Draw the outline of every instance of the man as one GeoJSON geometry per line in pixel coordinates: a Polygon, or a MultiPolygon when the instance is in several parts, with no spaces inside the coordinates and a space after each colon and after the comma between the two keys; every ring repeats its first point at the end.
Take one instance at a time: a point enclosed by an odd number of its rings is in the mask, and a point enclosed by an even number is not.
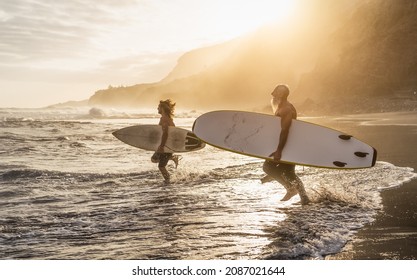
{"type": "Polygon", "coordinates": [[[175,126],[173,119],[175,106],[176,104],[169,99],[168,99],[164,101],[161,100],[158,107],[158,112],[161,116],[159,123],[162,127],[162,136],[160,145],[157,150],[151,158],[152,162],[157,163],[160,171],[164,178],[167,185],[170,181],[170,175],[166,168],[169,160],[173,160],[176,168],[180,158],[177,156],[175,156],[171,153],[164,153],[163,149],[166,143],[168,136],[168,126],[175,126]]]}
{"type": "MultiPolygon", "coordinates": [[[[282,84],[277,86],[271,94],[272,96],[272,103],[275,115],[281,117],[281,130],[279,140],[276,151],[269,156],[273,156],[273,161],[268,160],[264,163],[263,168],[264,172],[276,180],[286,188],[287,192],[285,196],[280,201],[286,201],[290,199],[298,193],[301,200],[301,204],[305,205],[309,203],[310,201],[307,195],[302,182],[299,177],[295,173],[295,165],[280,162],[283,150],[287,141],[292,120],[297,118],[297,113],[295,108],[287,99],[290,92],[288,86],[282,84]]],[[[268,178],[263,178],[261,182],[266,182],[268,178]]]]}

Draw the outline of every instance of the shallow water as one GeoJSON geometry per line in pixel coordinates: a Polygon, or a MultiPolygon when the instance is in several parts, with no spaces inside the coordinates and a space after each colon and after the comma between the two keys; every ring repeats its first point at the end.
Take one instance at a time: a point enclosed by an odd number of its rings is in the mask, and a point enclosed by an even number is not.
{"type": "MultiPolygon", "coordinates": [[[[158,123],[157,115],[114,111],[91,115],[87,109],[82,109],[46,110],[0,109],[0,259],[271,259],[320,259],[329,254],[339,252],[356,231],[372,221],[378,211],[383,211],[380,192],[384,189],[397,187],[417,176],[411,168],[395,166],[385,162],[378,162],[375,168],[345,171],[297,167],[297,171],[313,201],[312,205],[300,206],[298,196],[287,202],[279,202],[285,191],[277,182],[261,184],[260,179],[263,175],[261,161],[209,147],[196,152],[184,154],[177,170],[170,162],[169,169],[172,175],[172,184],[165,186],[155,164],[150,163],[151,152],[136,149],[121,142],[111,135],[114,130],[134,124],[158,123]]],[[[197,113],[181,113],[175,121],[178,126],[190,129],[197,113]]]]}

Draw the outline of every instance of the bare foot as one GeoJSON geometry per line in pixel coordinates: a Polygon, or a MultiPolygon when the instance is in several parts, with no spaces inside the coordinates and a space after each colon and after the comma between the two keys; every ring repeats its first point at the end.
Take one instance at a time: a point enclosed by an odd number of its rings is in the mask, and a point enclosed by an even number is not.
{"type": "Polygon", "coordinates": [[[173,156],[172,157],[173,162],[174,161],[175,167],[176,169],[179,163],[179,161],[183,158],[180,156],[175,155],[173,156]]]}
{"type": "Polygon", "coordinates": [[[286,195],[280,200],[282,201],[286,201],[290,200],[293,196],[297,195],[298,193],[296,189],[288,189],[286,195]]]}
{"type": "Polygon", "coordinates": [[[310,204],[311,201],[310,201],[308,197],[304,198],[301,198],[301,201],[300,201],[302,205],[306,205],[310,204]]]}

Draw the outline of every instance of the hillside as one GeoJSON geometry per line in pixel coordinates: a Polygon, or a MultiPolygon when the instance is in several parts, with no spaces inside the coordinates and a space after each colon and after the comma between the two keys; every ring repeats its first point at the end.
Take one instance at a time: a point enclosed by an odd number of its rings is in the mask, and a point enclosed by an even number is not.
{"type": "Polygon", "coordinates": [[[368,111],[416,110],[417,72],[417,10],[417,2],[412,0],[397,1],[393,0],[385,1],[369,1],[358,8],[351,18],[329,38],[328,45],[324,50],[313,71],[304,75],[296,90],[316,103],[310,109],[319,107],[328,111],[335,110],[343,112],[368,111]]]}
{"type": "Polygon", "coordinates": [[[414,93],[417,89],[417,39],[417,2],[410,0],[396,1],[392,0],[380,1],[341,1],[323,6],[322,1],[307,1],[305,9],[290,26],[266,26],[251,34],[219,45],[191,51],[180,58],[177,65],[170,74],[159,82],[119,88],[111,88],[97,91],[89,100],[90,105],[125,106],[144,107],[155,106],[159,99],[172,98],[183,108],[196,109],[217,109],[224,108],[247,109],[262,108],[269,103],[269,93],[277,83],[286,82],[293,90],[291,97],[304,112],[316,113],[375,111],[399,109],[386,106],[386,100],[392,101],[393,106],[403,109],[415,109],[414,93]]]}

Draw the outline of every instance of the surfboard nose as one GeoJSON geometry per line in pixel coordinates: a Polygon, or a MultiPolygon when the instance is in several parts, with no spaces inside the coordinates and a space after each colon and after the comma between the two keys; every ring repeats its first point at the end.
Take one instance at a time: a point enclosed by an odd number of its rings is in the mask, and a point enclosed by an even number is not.
{"type": "Polygon", "coordinates": [[[117,139],[118,137],[117,138],[118,132],[118,130],[114,131],[112,133],[113,137],[114,135],[117,139]]]}

